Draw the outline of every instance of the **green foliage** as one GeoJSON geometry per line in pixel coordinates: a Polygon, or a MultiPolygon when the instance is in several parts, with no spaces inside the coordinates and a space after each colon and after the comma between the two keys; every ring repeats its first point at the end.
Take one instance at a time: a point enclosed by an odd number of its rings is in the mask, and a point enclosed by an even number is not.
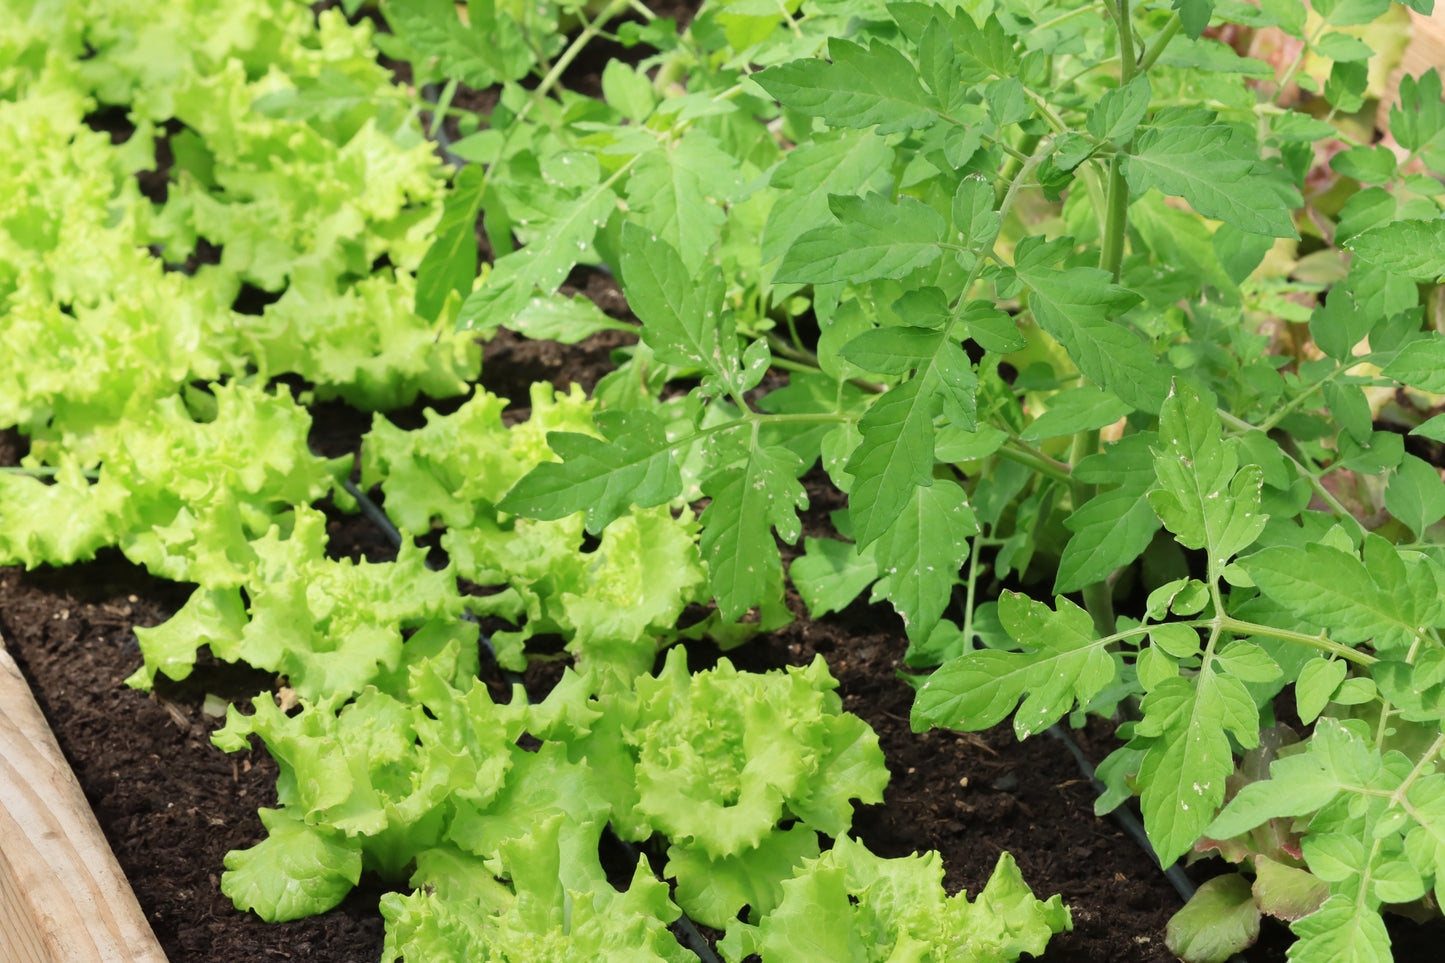
{"type": "MultiPolygon", "coordinates": [[[[601,479],[578,478],[587,461],[554,462],[546,440],[566,452],[599,451],[612,458],[597,436],[617,419],[593,426],[592,405],[577,391],[563,394],[542,383],[532,388],[530,419],[507,429],[502,422],[503,400],[481,391],[449,416],[429,412],[425,428],[403,432],[378,415],[363,447],[362,484],[380,484],[390,516],[403,532],[421,537],[437,522],[448,527],[441,540],[462,578],[503,591],[472,602],[472,610],[521,624],[518,631],[492,634],[501,664],[521,671],[526,665],[524,643],[535,634],[562,634],[582,666],[610,666],[628,680],[650,668],[659,649],[678,637],[675,625],[684,607],[695,598],[705,578],[690,514],[676,520],[663,508],[623,508],[616,485],[645,478],[627,469],[607,465],[601,479]],[[574,490],[582,483],[591,500],[542,520],[510,517],[515,482],[540,466],[556,469],[557,487],[574,490]],[[601,519],[602,542],[589,552],[584,544],[583,507],[589,520],[601,519]]],[[[529,476],[544,485],[547,472],[529,476]]],[[[635,424],[647,415],[629,415],[635,424]]]]}
{"type": "Polygon", "coordinates": [[[300,711],[263,694],[216,737],[229,750],[259,736],[283,770],[265,841],[229,858],[224,887],[239,905],[278,919],[334,906],[366,867],[414,888],[384,897],[388,959],[685,959],[665,927],[682,910],[721,929],[729,959],[1012,959],[1070,924],[1060,903],[1035,901],[1006,857],[978,899],[944,898],[936,856],[880,861],[849,839],[852,800],[878,801],[886,777],[872,732],[842,710],[822,663],[782,673],[688,672],[676,639],[709,635],[725,648],[786,621],[788,579],[816,617],[870,592],[902,615],[919,681],[913,725],[982,728],[1010,718],[1020,738],[1090,711],[1122,720],[1123,745],[1100,766],[1102,812],[1135,794],[1161,859],[1217,849],[1250,872],[1207,887],[1174,925],[1170,946],[1197,962],[1247,946],[1263,913],[1292,922],[1297,963],[1387,958],[1384,906],[1442,897],[1445,480],[1401,434],[1441,440],[1439,283],[1445,276],[1439,72],[1404,79],[1388,120],[1398,153],[1363,130],[1387,0],[1315,2],[1129,4],[838,2],[704,4],[688,28],[617,21],[628,4],[388,1],[386,35],[282,1],[56,4],[41,18],[17,0],[0,7],[0,310],[0,424],[30,436],[27,462],[0,476],[0,555],[31,566],[79,560],[110,544],[162,575],[199,585],[173,622],[144,632],[140,684],[190,673],[200,648],[285,675],[300,711]],[[502,328],[570,342],[610,327],[637,331],[593,396],[536,385],[522,420],[486,391],[409,432],[378,416],[363,446],[361,476],[408,538],[441,529],[447,567],[431,570],[411,542],[386,565],[331,560],[316,502],[345,468],[308,452],[304,411],[269,379],[299,375],[303,401],[336,397],[372,410],[465,391],[480,357],[472,335],[502,328]],[[463,611],[515,625],[491,636],[501,665],[522,670],[535,635],[560,635],[575,665],[542,704],[497,703],[478,681],[477,635],[463,611]],[[416,120],[421,105],[390,85],[372,57],[372,42],[444,91],[434,113],[457,116],[459,171],[441,169],[416,120]],[[666,853],[671,890],[642,864],[626,892],[608,883],[596,847],[604,825],[666,853]],[[641,326],[615,320],[559,290],[579,264],[614,276],[641,326]],[[1224,22],[1301,39],[1299,59],[1278,69],[1240,54],[1208,26],[1224,22]],[[600,100],[558,86],[569,65],[601,34],[641,50],[603,69],[600,100]],[[848,500],[787,566],[816,465],[848,500]],[[163,204],[142,197],[134,180],[169,121],[175,165],[163,204]],[[83,123],[97,104],[126,106],[137,131],[118,146],[83,123]],[[487,117],[450,108],[457,82],[497,88],[487,117]],[[244,284],[272,296],[256,318],[234,309],[244,284]],[[1292,697],[1306,732],[1275,726],[1275,700],[1292,697]],[[208,250],[223,253],[191,274],[163,269],[208,250]],[[1296,87],[1314,100],[1306,113],[1271,102],[1296,87]],[[494,258],[478,275],[478,214],[494,258]],[[709,614],[679,629],[690,603],[709,614]],[[458,575],[487,591],[463,598],[458,575]]]}
{"type": "MultiPolygon", "coordinates": [[[[1443,128],[1435,71],[1403,82],[1389,122],[1398,154],[1341,120],[1375,96],[1369,63],[1385,35],[1353,31],[1385,15],[1385,0],[1316,4],[1314,21],[1288,2],[1253,7],[1182,0],[1171,5],[1106,4],[1108,17],[1071,5],[1004,2],[960,10],[920,3],[704,7],[690,30],[654,44],[659,83],[646,90],[615,69],[599,104],[558,96],[575,117],[542,117],[521,90],[504,89],[487,169],[486,217],[528,227],[526,245],[611,268],[641,322],[640,344],[598,393],[597,431],[552,435],[554,455],[513,486],[500,507],[540,521],[585,512],[589,531],[606,533],[633,511],[707,500],[698,540],[718,621],[778,619],[786,576],[816,616],[843,608],[868,589],[904,617],[911,667],[941,666],[917,685],[914,726],[985,727],[1011,717],[1021,738],[1086,711],[1126,713],[1125,746],[1101,767],[1111,805],[1137,793],[1150,839],[1164,861],[1210,845],[1215,817],[1238,793],[1240,758],[1259,751],[1282,692],[1315,727],[1365,720],[1373,753],[1434,773],[1439,628],[1445,481],[1398,432],[1440,437],[1431,395],[1445,390],[1434,285],[1445,276],[1438,163],[1443,128]],[[799,539],[804,473],[818,463],[847,498],[829,537],[810,537],[785,573],[775,543],[799,539]],[[1224,21],[1301,37],[1307,51],[1279,69],[1243,56],[1206,27],[1224,21]],[[600,223],[574,234],[566,211],[548,211],[542,228],[520,198],[546,192],[563,158],[586,173],[561,185],[600,223]],[[1326,110],[1290,111],[1268,102],[1271,79],[1321,97],[1326,110]],[[588,206],[599,189],[626,199],[602,211],[588,206]],[[767,366],[788,372],[789,385],[761,379],[767,366]]],[[[1299,960],[1330,960],[1338,946],[1382,956],[1377,894],[1360,897],[1343,872],[1409,880],[1400,846],[1371,855],[1367,839],[1319,849],[1320,817],[1296,830],[1305,858],[1279,866],[1327,886],[1329,902],[1295,912],[1299,960]],[[1352,936],[1323,924],[1348,911],[1352,936]]],[[[1271,899],[1230,882],[1189,910],[1177,940],[1197,960],[1246,943],[1271,899]]],[[[522,303],[499,301],[511,255],[500,260],[461,318],[522,303]]],[[[766,922],[735,949],[799,947],[766,941],[766,922]]],[[[555,279],[523,277],[528,294],[554,295],[555,279]]],[[[764,890],[741,868],[735,892],[764,890]]],[[[1236,838],[1218,840],[1231,855],[1250,849],[1236,838]]]]}
{"type": "Polygon", "coordinates": [[[137,629],[145,665],[130,682],[148,689],[158,671],[175,680],[189,676],[201,645],[225,661],[242,662],[287,676],[293,689],[306,698],[353,696],[384,673],[402,671],[412,659],[402,630],[418,628],[416,648],[425,648],[434,633],[456,633],[465,642],[468,631],[447,625],[463,611],[452,573],[428,571],[422,550],[406,545],[395,563],[377,564],[326,559],[325,517],[314,509],[297,506],[284,539],[276,526],[257,539],[227,547],[234,569],[221,576],[200,573],[201,585],[174,619],[152,629],[137,629]]]}
{"type": "Polygon", "coordinates": [[[241,385],[216,385],[213,394],[193,393],[189,404],[174,395],[160,400],[140,398],[126,406],[118,423],[62,456],[62,466],[47,483],[25,472],[0,474],[0,507],[7,524],[0,532],[0,550],[8,560],[32,567],[90,558],[101,546],[115,546],[158,576],[216,586],[234,586],[243,570],[246,540],[263,536],[276,524],[290,526],[289,506],[309,503],[328,494],[344,464],[315,457],[305,445],[311,417],[285,393],[273,394],[241,385]],[[81,458],[98,456],[104,459],[92,478],[80,469],[81,458]]]}
{"type": "Polygon", "coordinates": [[[929,952],[929,947],[951,947],[951,954],[940,959],[1015,959],[1020,953],[1041,954],[1050,936],[1073,928],[1069,912],[1056,896],[1046,902],[1035,899],[1024,884],[1011,857],[1005,853],[972,904],[965,891],[946,897],[942,886],[943,866],[936,854],[886,859],[875,856],[849,837],[843,837],[823,856],[804,860],[793,876],[782,883],[783,897],[778,909],[757,926],[732,927],[720,947],[728,963],[738,963],[752,952],[772,960],[854,960],[875,963],[898,958],[898,952],[929,952]],[[849,920],[851,925],[835,925],[837,920],[849,920]]]}

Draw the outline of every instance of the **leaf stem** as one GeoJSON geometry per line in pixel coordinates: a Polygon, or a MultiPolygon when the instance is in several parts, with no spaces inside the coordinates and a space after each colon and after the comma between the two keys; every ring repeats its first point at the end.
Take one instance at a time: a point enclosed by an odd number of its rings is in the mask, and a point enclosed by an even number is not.
{"type": "Polygon", "coordinates": [[[1121,85],[1128,84],[1139,70],[1134,49],[1134,43],[1129,0],[1117,0],[1114,12],[1117,18],[1116,24],[1118,34],[1121,65],[1121,85]]]}
{"type": "Polygon", "coordinates": [[[1323,19],[1312,34],[1306,39],[1302,48],[1283,76],[1278,82],[1275,94],[1276,98],[1284,91],[1302,66],[1307,53],[1313,48],[1329,24],[1327,19],[1323,19]]]}
{"type": "MultiPolygon", "coordinates": [[[[765,337],[774,356],[772,362],[775,366],[790,370],[802,372],[815,372],[821,370],[817,355],[812,352],[796,347],[774,334],[770,332],[765,337]],[[786,359],[786,363],[779,358],[786,359]]],[[[886,385],[859,378],[848,378],[847,382],[870,394],[881,394],[887,390],[886,385]]]]}
{"type": "MultiPolygon", "coordinates": [[[[1063,133],[1068,130],[1068,126],[1058,115],[1044,97],[1028,87],[1023,87],[1025,94],[1033,103],[1045,121],[1057,133],[1063,133]]],[[[1028,150],[1032,148],[1024,148],[1028,150]]]]}
{"type": "MultiPolygon", "coordinates": [[[[630,7],[634,0],[614,0],[601,11],[596,18],[589,22],[558,59],[533,92],[532,103],[540,103],[553,86],[557,84],[567,69],[587,45],[602,29],[604,25],[630,7]]],[[[522,120],[522,114],[518,113],[517,121],[522,120]]]]}
{"type": "MultiPolygon", "coordinates": [[[[1013,147],[1001,138],[986,134],[981,134],[984,140],[998,147],[1010,157],[1012,161],[1020,163],[1027,160],[1029,154],[1013,147]]],[[[1007,181],[1010,169],[1006,168],[1000,175],[999,183],[1001,184],[1007,181]]],[[[963,127],[969,126],[960,121],[954,120],[953,122],[963,127]]],[[[1017,169],[1018,164],[1012,166],[1017,169]]],[[[943,119],[953,119],[947,117],[943,119]]]]}
{"type": "Polygon", "coordinates": [[[657,14],[649,8],[640,0],[628,0],[628,6],[636,13],[650,23],[657,19],[657,14]]]}
{"type": "MultiPolygon", "coordinates": [[[[1413,817],[1415,813],[1407,806],[1406,797],[1409,790],[1413,785],[1425,772],[1445,746],[1445,733],[1441,733],[1415,764],[1411,771],[1396,789],[1391,793],[1391,805],[1404,805],[1413,817]]],[[[1424,819],[1419,820],[1424,823],[1424,819]]]]}
{"type": "Polygon", "coordinates": [[[1140,59],[1138,66],[1140,72],[1147,72],[1153,65],[1182,27],[1182,21],[1178,12],[1175,12],[1168,23],[1154,38],[1140,59]]]}
{"type": "Polygon", "coordinates": [[[985,532],[981,531],[971,539],[970,554],[966,579],[966,592],[962,632],[967,650],[972,652],[976,647],[973,641],[973,628],[978,566],[980,549],[985,541],[985,532]]]}
{"type": "Polygon", "coordinates": [[[1086,4],[1075,8],[1042,23],[1037,24],[1033,27],[1033,31],[1042,31],[1051,29],[1060,25],[1078,16],[1090,12],[1090,7],[1086,4]]]}
{"type": "Polygon", "coordinates": [[[1349,369],[1344,365],[1339,365],[1332,373],[1310,385],[1298,395],[1292,399],[1257,426],[1260,430],[1268,432],[1291,413],[1299,408],[1303,403],[1326,385],[1345,373],[1349,369]]]}
{"type": "Polygon", "coordinates": [[[1106,648],[1114,643],[1149,633],[1163,624],[1173,624],[1195,629],[1206,628],[1213,633],[1228,631],[1236,635],[1262,636],[1301,644],[1324,652],[1361,666],[1368,666],[1378,662],[1377,658],[1330,639],[1324,634],[1312,635],[1217,614],[1213,617],[1165,623],[1150,623],[1112,633],[1097,640],[1096,644],[1106,648]]]}
{"type": "Polygon", "coordinates": [[[1029,154],[1036,149],[1039,142],[1039,135],[1027,135],[1021,143],[1021,149],[1016,149],[1006,144],[1000,139],[995,142],[1010,155],[1010,159],[1001,172],[995,191],[996,200],[1001,201],[1008,188],[1004,185],[1011,185],[1017,178],[1024,165],[1029,161],[1029,154]]]}
{"type": "Polygon", "coordinates": [[[1019,441],[1011,439],[1004,446],[997,450],[994,454],[1003,459],[1028,467],[1036,473],[1057,481],[1070,484],[1071,478],[1068,465],[1047,457],[1019,441]]]}
{"type": "MultiPolygon", "coordinates": [[[[1220,616],[1218,620],[1222,629],[1240,635],[1255,635],[1298,643],[1327,653],[1361,666],[1369,666],[1379,661],[1376,657],[1360,652],[1341,643],[1333,641],[1323,634],[1313,635],[1242,620],[1229,616],[1220,616]]],[[[1206,624],[1215,620],[1205,620],[1206,624]]]]}
{"type": "MultiPolygon", "coordinates": [[[[1101,242],[1100,267],[1110,272],[1116,284],[1121,278],[1124,241],[1127,228],[1127,213],[1129,202],[1129,187],[1124,176],[1123,165],[1127,150],[1127,144],[1125,150],[1115,153],[1110,160],[1107,190],[1104,233],[1101,242]]],[[[1121,67],[1121,86],[1129,83],[1137,73],[1129,14],[1128,0],[1119,0],[1115,11],[1118,31],[1121,67]]]]}
{"type": "MultiPolygon", "coordinates": [[[[1363,524],[1321,483],[1321,476],[1327,472],[1313,472],[1289,451],[1280,446],[1280,453],[1308,483],[1314,492],[1331,510],[1334,515],[1341,520],[1355,524],[1363,533],[1363,524]]],[[[1264,430],[1262,426],[1253,425],[1222,409],[1217,409],[1217,413],[1225,424],[1242,432],[1254,430],[1264,430]]],[[[1328,471],[1332,471],[1339,466],[1334,466],[1328,471]]]]}
{"type": "Polygon", "coordinates": [[[1101,246],[1100,267],[1109,272],[1116,283],[1120,280],[1122,272],[1123,247],[1127,224],[1128,186],[1123,173],[1123,153],[1117,153],[1110,160],[1105,213],[1105,228],[1101,246]]]}
{"type": "Polygon", "coordinates": [[[1117,56],[1101,60],[1079,70],[1059,82],[1056,88],[1063,90],[1068,88],[1082,77],[1100,68],[1111,65],[1118,60],[1117,56]]]}
{"type": "Polygon", "coordinates": [[[836,423],[844,423],[857,420],[858,416],[837,412],[804,412],[780,414],[754,413],[750,419],[762,425],[779,424],[836,423]]]}
{"type": "Polygon", "coordinates": [[[787,4],[782,0],[776,0],[776,5],[780,12],[785,23],[787,24],[794,36],[800,39],[804,36],[797,22],[791,13],[787,8],[787,4]]]}

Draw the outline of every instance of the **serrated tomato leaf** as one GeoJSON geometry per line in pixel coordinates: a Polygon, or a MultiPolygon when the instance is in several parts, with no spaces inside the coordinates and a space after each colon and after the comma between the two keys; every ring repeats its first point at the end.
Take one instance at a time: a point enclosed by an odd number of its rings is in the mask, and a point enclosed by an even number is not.
{"type": "Polygon", "coordinates": [[[1256,540],[1268,519],[1260,512],[1261,470],[1252,465],[1239,469],[1238,442],[1223,440],[1219,415],[1189,382],[1178,381],[1162,409],[1159,433],[1160,448],[1155,449],[1154,464],[1160,488],[1149,493],[1149,502],[1169,530],[1187,547],[1208,550],[1211,565],[1220,565],[1256,540]]]}
{"type": "Polygon", "coordinates": [[[1138,489],[1122,488],[1097,495],[1069,517],[1064,524],[1073,534],[1066,545],[1060,560],[1054,587],[1055,593],[1073,592],[1105,579],[1116,569],[1137,559],[1148,546],[1161,523],[1138,489]]]}
{"type": "Polygon", "coordinates": [[[1116,678],[1117,666],[1098,638],[1088,612],[1060,596],[1055,609],[1017,593],[1005,592],[999,601],[998,614],[1005,630],[1023,651],[980,651],[959,657],[936,670],[918,690],[910,719],[915,732],[933,726],[977,731],[996,724],[1017,708],[1013,726],[1020,739],[1043,730],[1079,704],[1086,704],[1116,678]]]}
{"type": "Polygon", "coordinates": [[[915,487],[911,501],[874,543],[872,554],[880,577],[873,596],[887,598],[898,612],[911,639],[926,640],[942,616],[969,550],[968,538],[978,532],[978,526],[963,489],[956,483],[940,480],[928,487],[915,487]]]}
{"type": "Polygon", "coordinates": [[[1243,231],[1277,237],[1298,238],[1284,199],[1256,169],[1258,161],[1228,148],[1234,131],[1226,125],[1150,128],[1139,134],[1123,168],[1131,189],[1141,193],[1153,188],[1184,199],[1200,214],[1223,221],[1243,231]]]}
{"type": "Polygon", "coordinates": [[[834,127],[868,128],[876,126],[882,135],[927,126],[939,106],[938,99],[924,88],[914,67],[899,50],[879,40],[867,47],[834,36],[827,44],[831,62],[815,59],[800,60],[767,69],[752,77],[761,87],[788,107],[821,118],[834,127]]]}
{"type": "Polygon", "coordinates": [[[478,249],[476,235],[476,224],[486,187],[486,178],[481,167],[466,167],[458,174],[451,192],[446,197],[442,216],[435,229],[435,237],[417,269],[415,311],[421,317],[434,321],[439,316],[448,296],[454,291],[465,297],[470,291],[477,272],[478,249]]]}
{"type": "Polygon", "coordinates": [[[939,259],[947,228],[945,220],[933,209],[915,198],[902,195],[895,204],[882,194],[871,193],[864,196],[830,195],[828,205],[837,223],[815,228],[799,236],[785,255],[776,275],[776,281],[821,284],[833,282],[861,283],[882,278],[900,278],[939,259]]]}
{"type": "Polygon", "coordinates": [[[699,544],[708,567],[709,582],[723,619],[736,620],[752,606],[776,597],[782,583],[782,564],[772,533],[774,526],[782,540],[793,543],[801,532],[795,510],[807,507],[808,498],[796,479],[803,469],[801,461],[788,449],[751,447],[743,465],[714,475],[703,482],[703,492],[712,499],[701,518],[703,529],[699,544]]]}
{"type": "Polygon", "coordinates": [[[850,492],[850,512],[860,547],[868,546],[890,527],[911,500],[914,489],[932,484],[934,424],[933,418],[938,402],[921,377],[916,377],[888,391],[871,406],[858,423],[863,438],[844,468],[855,479],[850,492]]]}
{"type": "Polygon", "coordinates": [[[1347,240],[1344,246],[1361,258],[1377,263],[1394,273],[1406,276],[1418,282],[1435,283],[1445,278],[1445,216],[1430,221],[1414,220],[1401,220],[1365,231],[1347,240]]]}
{"type": "Polygon", "coordinates": [[[1213,671],[1203,671],[1194,683],[1178,677],[1166,678],[1146,695],[1142,705],[1144,716],[1136,728],[1137,735],[1151,737],[1137,777],[1142,789],[1140,803],[1146,830],[1162,864],[1168,865],[1185,853],[1208,827],[1225,795],[1225,781],[1235,767],[1226,729],[1248,747],[1259,742],[1258,710],[1241,682],[1213,671]]]}
{"type": "Polygon", "coordinates": [[[808,608],[810,616],[816,619],[830,612],[840,611],[855,600],[863,590],[878,578],[877,565],[871,552],[860,554],[854,544],[836,539],[818,539],[809,537],[804,540],[805,553],[789,565],[789,576],[808,608]]]}
{"type": "Polygon", "coordinates": [[[1087,130],[1097,138],[1119,144],[1127,142],[1146,113],[1152,94],[1147,75],[1141,72],[1128,84],[1105,92],[1096,105],[1089,110],[1086,121],[1087,130]]]}
{"type": "Polygon", "coordinates": [[[1107,272],[1092,268],[1071,268],[1057,271],[1039,264],[1018,268],[1019,278],[1030,287],[1029,306],[1040,326],[1064,347],[1083,373],[1136,409],[1157,412],[1169,388],[1168,371],[1153,355],[1140,335],[1115,319],[1141,301],[1138,295],[1112,282],[1107,272]]]}
{"type": "Polygon", "coordinates": [[[588,531],[596,534],[635,505],[644,508],[662,504],[682,494],[681,476],[673,457],[674,452],[660,419],[648,411],[638,410],[627,412],[602,412],[594,417],[603,439],[572,432],[551,432],[547,442],[562,462],[543,462],[521,479],[498,505],[499,510],[550,521],[585,510],[588,531]]]}
{"type": "Polygon", "coordinates": [[[717,393],[738,390],[743,377],[737,339],[723,304],[725,285],[720,269],[710,264],[699,273],[689,269],[676,250],[665,240],[629,221],[623,229],[621,262],[623,289],[633,310],[643,322],[641,336],[659,360],[676,366],[697,368],[708,373],[707,386],[717,393]]]}

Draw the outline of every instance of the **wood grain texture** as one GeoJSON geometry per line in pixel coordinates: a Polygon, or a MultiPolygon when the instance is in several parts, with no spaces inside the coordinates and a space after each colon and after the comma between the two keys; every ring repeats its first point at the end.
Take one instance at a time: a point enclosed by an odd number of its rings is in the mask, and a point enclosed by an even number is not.
{"type": "Polygon", "coordinates": [[[165,963],[166,959],[26,683],[0,639],[0,959],[7,963],[165,963]]]}
{"type": "Polygon", "coordinates": [[[1411,40],[1404,53],[1400,64],[1391,74],[1388,86],[1389,95],[1381,100],[1376,111],[1376,126],[1381,130],[1388,130],[1389,109],[1399,103],[1398,88],[1400,78],[1405,75],[1418,76],[1433,67],[1445,72],[1445,5],[1438,1],[1433,14],[1427,16],[1411,10],[1412,30],[1411,40]]]}

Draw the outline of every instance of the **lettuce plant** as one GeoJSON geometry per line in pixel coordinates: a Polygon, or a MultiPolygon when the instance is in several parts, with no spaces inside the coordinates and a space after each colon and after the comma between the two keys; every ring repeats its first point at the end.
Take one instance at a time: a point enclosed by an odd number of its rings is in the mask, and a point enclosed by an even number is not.
{"type": "Polygon", "coordinates": [[[732,928],[722,948],[730,963],[737,963],[752,952],[771,960],[817,959],[875,961],[898,959],[900,954],[932,954],[921,958],[939,961],[1013,959],[1024,953],[1041,956],[1051,935],[1067,925],[1067,912],[1056,895],[1046,903],[1036,900],[1024,884],[1011,856],[1002,854],[990,879],[971,904],[965,892],[946,897],[942,886],[943,867],[937,853],[883,860],[844,836],[824,855],[807,861],[782,886],[785,894],[778,910],[758,925],[732,928]],[[851,926],[835,925],[840,920],[851,920],[851,926]]]}

